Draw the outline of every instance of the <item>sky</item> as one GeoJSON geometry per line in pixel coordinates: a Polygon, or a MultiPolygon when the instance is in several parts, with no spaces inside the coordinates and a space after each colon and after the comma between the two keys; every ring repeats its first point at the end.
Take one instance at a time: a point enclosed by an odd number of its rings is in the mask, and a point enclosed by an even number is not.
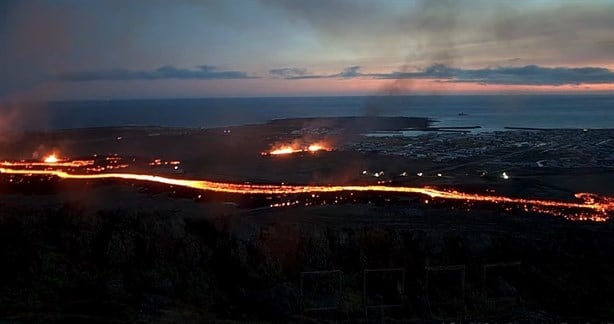
{"type": "Polygon", "coordinates": [[[131,0],[2,0],[0,6],[0,99],[64,100],[88,99],[203,97],[302,96],[335,95],[541,93],[614,93],[614,0],[593,1],[537,0],[533,1],[473,0],[428,1],[398,0],[295,0],[131,0]]]}

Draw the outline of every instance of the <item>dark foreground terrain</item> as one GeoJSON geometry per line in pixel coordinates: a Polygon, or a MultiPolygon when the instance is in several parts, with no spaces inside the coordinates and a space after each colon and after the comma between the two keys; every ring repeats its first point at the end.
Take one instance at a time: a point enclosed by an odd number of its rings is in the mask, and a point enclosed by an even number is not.
{"type": "Polygon", "coordinates": [[[128,186],[108,184],[93,187],[87,192],[65,192],[43,195],[2,195],[0,202],[0,317],[9,322],[201,322],[218,321],[235,322],[340,321],[344,322],[387,321],[430,321],[439,318],[497,321],[535,322],[589,320],[611,320],[614,316],[614,239],[612,223],[571,222],[544,215],[516,215],[476,209],[469,213],[432,208],[404,206],[348,205],[266,210],[243,210],[227,204],[194,202],[187,199],[172,199],[163,194],[144,194],[128,186]]]}
{"type": "MultiPolygon", "coordinates": [[[[611,220],[603,223],[567,221],[559,217],[493,208],[450,208],[406,199],[401,205],[389,200],[320,206],[273,208],[195,198],[195,192],[182,195],[180,190],[113,182],[67,184],[63,182],[13,183],[10,177],[3,177],[0,194],[0,319],[9,322],[246,322],[427,322],[439,319],[510,322],[613,321],[614,315],[614,227],[611,220]]],[[[145,165],[132,171],[205,179],[261,183],[331,183],[396,184],[450,188],[523,197],[567,200],[584,191],[612,196],[612,130],[560,130],[479,134],[428,134],[416,137],[368,137],[361,133],[429,127],[428,119],[354,119],[336,118],[274,121],[268,124],[214,129],[181,129],[150,127],[101,128],[25,134],[0,142],[2,160],[40,159],[53,152],[64,158],[118,156],[135,157],[136,161],[181,160],[181,171],[145,165]],[[260,154],[280,145],[296,141],[308,143],[323,141],[332,151],[275,156],[260,154]]]]}

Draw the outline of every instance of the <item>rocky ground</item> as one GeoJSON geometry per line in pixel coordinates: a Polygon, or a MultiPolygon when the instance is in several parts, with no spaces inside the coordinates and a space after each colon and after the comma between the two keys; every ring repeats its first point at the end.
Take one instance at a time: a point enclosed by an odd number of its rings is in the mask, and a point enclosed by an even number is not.
{"type": "MultiPolygon", "coordinates": [[[[430,321],[439,318],[514,322],[611,321],[614,317],[614,230],[612,221],[601,224],[572,222],[545,215],[505,213],[474,208],[469,212],[408,203],[398,206],[365,204],[269,209],[243,209],[231,204],[206,202],[167,196],[168,188],[153,190],[112,183],[55,185],[39,192],[0,190],[0,319],[9,322],[303,322],[430,321]],[[396,307],[364,307],[385,304],[396,307]]],[[[336,142],[327,124],[308,127],[275,123],[269,125],[207,130],[144,128],[96,129],[26,135],[0,144],[4,159],[39,158],[53,150],[68,157],[115,153],[130,156],[181,160],[185,175],[210,179],[259,182],[334,183],[376,182],[361,171],[384,171],[387,176],[424,171],[441,172],[441,165],[394,156],[341,150],[276,158],[259,154],[276,143],[287,141],[287,134],[336,142]]],[[[449,166],[442,175],[395,179],[395,184],[451,186],[481,193],[486,189],[513,196],[569,199],[579,189],[609,194],[611,172],[535,174],[512,172],[512,179],[482,177],[464,169],[450,176],[449,166]]]]}
{"type": "Polygon", "coordinates": [[[195,322],[212,321],[239,322],[336,321],[349,322],[380,321],[427,321],[442,317],[473,320],[535,322],[581,320],[607,320],[614,318],[614,227],[612,223],[576,223],[541,215],[505,215],[491,210],[465,212],[402,206],[350,205],[279,209],[272,211],[249,211],[222,204],[198,203],[185,199],[172,199],[163,194],[143,194],[132,188],[108,184],[99,186],[86,193],[62,193],[46,195],[1,195],[0,203],[0,317],[9,322],[195,322]],[[367,304],[399,304],[397,308],[363,308],[367,304]],[[335,311],[309,311],[304,308],[335,306],[335,311]],[[364,269],[393,269],[398,272],[369,272],[366,281],[364,269]],[[339,270],[331,274],[303,272],[339,270]],[[484,264],[491,264],[488,274],[484,277],[484,264]],[[486,299],[505,296],[495,303],[486,299]]]}

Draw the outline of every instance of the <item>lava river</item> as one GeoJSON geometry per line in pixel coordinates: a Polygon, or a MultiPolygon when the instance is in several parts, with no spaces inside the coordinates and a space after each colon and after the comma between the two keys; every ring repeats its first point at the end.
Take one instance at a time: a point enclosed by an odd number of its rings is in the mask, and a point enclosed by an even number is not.
{"type": "MultiPolygon", "coordinates": [[[[531,206],[532,211],[565,216],[565,210],[582,210],[573,217],[565,217],[571,219],[603,221],[608,219],[614,210],[614,197],[607,197],[586,193],[579,193],[575,195],[579,202],[533,199],[460,192],[452,190],[444,190],[426,187],[388,186],[380,185],[281,185],[259,184],[244,184],[173,178],[147,174],[123,173],[108,173],[86,174],[69,173],[61,170],[41,170],[1,167],[0,173],[29,176],[30,175],[38,175],[55,176],[62,179],[87,180],[106,179],[118,179],[153,182],[207,191],[241,194],[269,194],[273,195],[342,192],[377,192],[403,194],[415,194],[447,200],[457,200],[469,202],[481,202],[522,206],[531,206]]],[[[6,164],[2,166],[11,166],[6,164]]]]}

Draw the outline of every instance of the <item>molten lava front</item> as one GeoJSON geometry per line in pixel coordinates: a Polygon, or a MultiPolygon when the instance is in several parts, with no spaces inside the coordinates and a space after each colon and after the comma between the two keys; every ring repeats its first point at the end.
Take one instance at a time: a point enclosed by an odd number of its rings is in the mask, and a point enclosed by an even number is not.
{"type": "Polygon", "coordinates": [[[304,151],[301,149],[297,149],[290,146],[286,146],[280,148],[274,149],[269,152],[270,155],[279,155],[296,153],[304,151]]]}
{"type": "Polygon", "coordinates": [[[57,163],[59,160],[55,154],[50,154],[52,155],[47,156],[44,160],[45,163],[57,163]]]}
{"type": "Polygon", "coordinates": [[[307,150],[311,152],[314,152],[324,150],[329,150],[319,144],[313,144],[309,146],[308,146],[307,150]]]}
{"type": "Polygon", "coordinates": [[[332,149],[326,144],[321,142],[317,142],[304,146],[297,144],[286,144],[279,146],[273,147],[270,151],[266,152],[262,152],[261,155],[284,155],[303,152],[310,152],[314,153],[320,151],[331,151],[332,149]]]}
{"type": "MultiPolygon", "coordinates": [[[[373,192],[397,194],[413,194],[425,196],[434,199],[460,201],[470,203],[479,202],[511,207],[529,212],[543,213],[562,217],[574,220],[606,221],[614,211],[614,197],[608,197],[587,193],[579,193],[574,196],[578,202],[532,199],[470,193],[426,187],[390,186],[380,185],[301,185],[247,184],[231,183],[192,179],[185,179],[161,176],[151,174],[106,172],[108,166],[99,166],[91,168],[94,161],[84,160],[49,162],[45,158],[45,162],[0,162],[0,173],[10,175],[33,176],[53,176],[63,179],[85,180],[108,179],[118,179],[153,182],[200,190],[225,193],[256,195],[288,195],[345,192],[373,192]],[[77,172],[67,172],[64,168],[76,168],[77,172]]],[[[164,165],[165,163],[159,160],[154,160],[154,165],[164,165]]],[[[172,160],[168,165],[174,165],[181,162],[172,160]]],[[[104,160],[118,163],[116,158],[104,160]]],[[[270,206],[290,206],[283,204],[273,204],[270,206]]]]}

